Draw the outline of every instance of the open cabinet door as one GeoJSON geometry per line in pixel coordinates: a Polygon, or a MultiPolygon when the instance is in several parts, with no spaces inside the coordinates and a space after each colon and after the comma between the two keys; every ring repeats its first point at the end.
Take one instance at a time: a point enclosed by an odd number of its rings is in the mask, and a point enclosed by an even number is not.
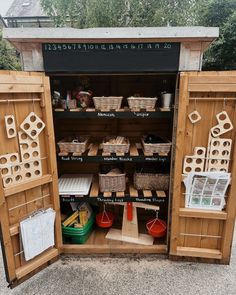
{"type": "Polygon", "coordinates": [[[0,181],[0,223],[2,248],[7,280],[12,288],[13,287],[47,265],[57,258],[59,254],[62,242],[61,228],[60,223],[60,207],[58,191],[58,183],[52,112],[50,90],[49,78],[40,73],[16,72],[0,71],[0,136],[1,140],[0,149],[1,180],[0,181]],[[45,208],[52,208],[56,211],[55,232],[55,246],[47,250],[29,261],[25,261],[19,230],[19,223],[36,211],[45,208]],[[20,139],[21,130],[20,126],[25,119],[32,111],[45,123],[45,128],[41,131],[42,123],[36,126],[31,122],[22,127],[27,129],[35,136],[35,140],[20,139]],[[6,116],[12,116],[9,121],[6,121],[6,116]],[[15,120],[15,126],[13,120],[15,120]]]}
{"type": "MultiPolygon", "coordinates": [[[[231,249],[235,219],[236,205],[236,153],[235,142],[236,120],[236,72],[190,72],[181,74],[180,82],[177,125],[173,185],[172,208],[170,251],[170,257],[176,259],[179,257],[193,257],[211,259],[218,263],[228,264],[230,260],[231,249]],[[208,138],[210,129],[218,124],[216,115],[224,110],[227,113],[233,125],[233,130],[221,135],[219,138],[232,139],[232,147],[229,164],[229,171],[232,177],[231,184],[226,194],[226,208],[222,211],[214,211],[199,209],[185,208],[185,188],[183,182],[183,165],[185,156],[192,156],[194,152],[194,147],[208,147],[208,138]],[[196,123],[191,123],[188,115],[196,109],[202,118],[196,123]]],[[[197,168],[192,168],[192,173],[197,168]]],[[[208,157],[207,152],[204,161],[208,157]]]]}

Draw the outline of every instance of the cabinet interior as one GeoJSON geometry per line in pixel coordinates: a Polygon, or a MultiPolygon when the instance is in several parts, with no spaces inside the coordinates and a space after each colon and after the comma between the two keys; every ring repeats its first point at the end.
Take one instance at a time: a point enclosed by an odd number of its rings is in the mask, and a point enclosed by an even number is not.
{"type": "MultiPolygon", "coordinates": [[[[101,143],[103,137],[111,135],[119,135],[128,137],[131,143],[138,143],[143,135],[148,134],[155,134],[172,142],[173,132],[173,127],[174,113],[172,110],[166,114],[150,118],[145,116],[146,111],[141,111],[143,116],[119,118],[89,117],[82,117],[68,114],[64,116],[59,112],[54,111],[54,119],[55,139],[56,143],[63,138],[68,136],[77,134],[82,135],[90,135],[92,143],[101,143]]],[[[60,75],[50,76],[51,90],[60,92],[61,96],[65,98],[68,90],[72,90],[79,86],[82,80],[87,82],[87,89],[92,91],[94,96],[123,96],[122,109],[127,108],[128,104],[126,98],[135,94],[144,97],[158,97],[157,108],[156,112],[161,113],[159,109],[160,105],[160,95],[163,91],[175,93],[177,74],[175,73],[162,74],[102,75],[60,75]]],[[[94,230],[85,244],[63,244],[64,252],[73,253],[113,253],[117,252],[150,253],[167,253],[168,235],[164,238],[155,239],[153,246],[147,246],[105,239],[107,230],[95,226],[94,230]]],[[[99,173],[100,166],[107,162],[97,161],[84,162],[76,161],[63,161],[59,156],[57,161],[59,177],[64,174],[68,174],[91,173],[95,175],[99,173]]],[[[171,152],[165,159],[154,162],[146,163],[145,160],[138,163],[134,160],[132,162],[126,161],[121,163],[124,167],[126,173],[129,177],[129,181],[133,181],[132,180],[136,165],[153,165],[158,168],[161,172],[171,174],[171,152]]],[[[148,234],[145,225],[148,219],[155,217],[155,212],[137,208],[139,228],[139,232],[148,234]]],[[[161,199],[157,202],[151,203],[160,206],[159,217],[168,224],[169,201],[169,191],[166,191],[166,197],[161,199]]],[[[121,228],[122,224],[123,206],[108,204],[107,208],[113,212],[115,216],[114,228],[121,228]]],[[[62,201],[61,197],[61,207],[62,219],[71,211],[70,203],[62,201]]],[[[87,201],[97,210],[101,210],[103,203],[92,197],[87,201]]],[[[140,196],[144,196],[142,191],[140,196]]],[[[150,200],[146,199],[149,204],[150,200]]]]}

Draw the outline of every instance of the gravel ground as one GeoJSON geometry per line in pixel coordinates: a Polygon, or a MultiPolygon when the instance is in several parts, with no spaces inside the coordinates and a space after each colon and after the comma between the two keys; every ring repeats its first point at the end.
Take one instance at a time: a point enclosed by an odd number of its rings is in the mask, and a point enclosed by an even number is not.
{"type": "Polygon", "coordinates": [[[30,279],[13,290],[8,290],[3,268],[2,257],[0,257],[0,295],[16,294],[23,295],[33,295],[40,294],[44,295],[57,294],[104,295],[108,294],[131,295],[145,294],[150,295],[179,295],[209,295],[236,295],[236,242],[234,241],[232,257],[230,266],[194,263],[172,262],[167,259],[162,257],[148,256],[140,258],[135,257],[129,258],[126,256],[119,258],[80,258],[76,256],[63,256],[62,259],[42,271],[30,279]]]}

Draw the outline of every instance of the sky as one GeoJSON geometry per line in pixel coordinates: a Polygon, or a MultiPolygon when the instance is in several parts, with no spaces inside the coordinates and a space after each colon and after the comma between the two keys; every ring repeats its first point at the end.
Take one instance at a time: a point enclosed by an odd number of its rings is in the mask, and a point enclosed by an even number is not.
{"type": "Polygon", "coordinates": [[[12,4],[13,0],[0,0],[0,14],[3,16],[5,16],[6,13],[11,4],[12,4]]]}

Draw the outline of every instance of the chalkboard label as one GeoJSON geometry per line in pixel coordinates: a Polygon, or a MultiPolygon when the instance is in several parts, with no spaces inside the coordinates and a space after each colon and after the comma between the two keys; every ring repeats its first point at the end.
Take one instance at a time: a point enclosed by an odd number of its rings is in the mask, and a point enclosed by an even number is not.
{"type": "Polygon", "coordinates": [[[46,72],[65,72],[88,73],[118,73],[127,72],[131,73],[136,72],[174,72],[178,71],[179,63],[180,43],[108,43],[104,44],[78,43],[43,43],[43,49],[44,67],[46,72]]]}

